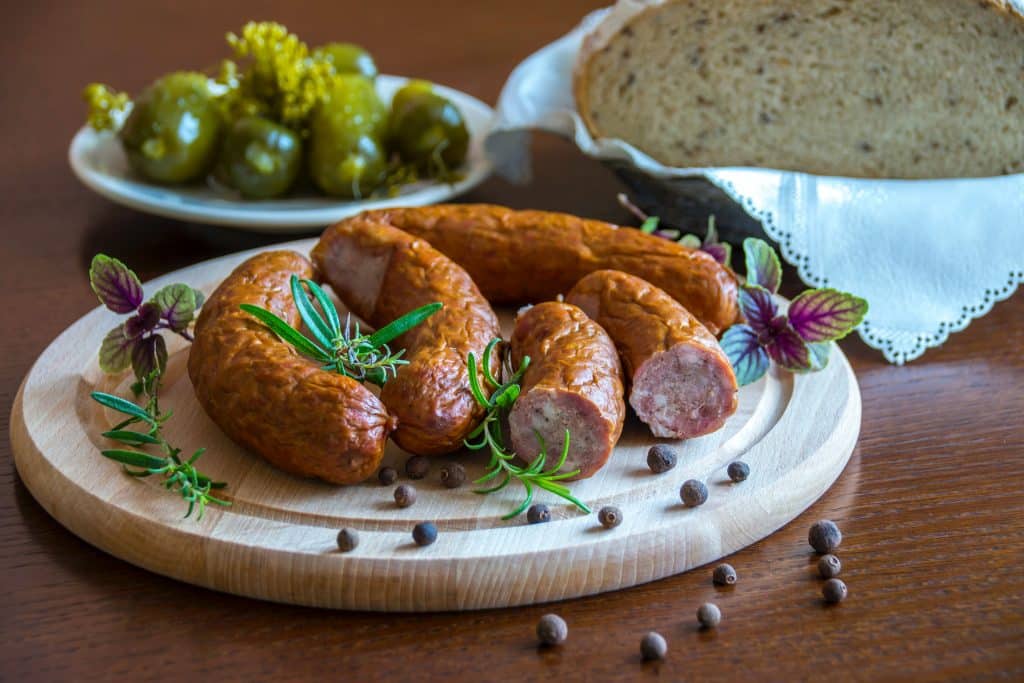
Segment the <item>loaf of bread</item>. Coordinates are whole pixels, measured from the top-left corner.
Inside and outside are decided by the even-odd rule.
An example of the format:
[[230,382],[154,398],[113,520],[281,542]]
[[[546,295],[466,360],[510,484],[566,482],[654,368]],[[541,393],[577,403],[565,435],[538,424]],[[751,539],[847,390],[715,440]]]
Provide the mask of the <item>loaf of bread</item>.
[[621,138],[666,165],[683,167],[748,166],[776,168],[825,175],[873,178],[981,177],[1024,171],[1024,18],[1004,0],[622,0],[584,41],[576,68],[574,88],[578,110],[594,138]]

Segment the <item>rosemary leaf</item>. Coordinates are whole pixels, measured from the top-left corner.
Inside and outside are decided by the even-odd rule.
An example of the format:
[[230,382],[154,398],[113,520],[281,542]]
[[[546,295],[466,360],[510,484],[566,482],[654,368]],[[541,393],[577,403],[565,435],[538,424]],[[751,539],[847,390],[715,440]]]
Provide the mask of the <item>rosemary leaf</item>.
[[420,324],[443,307],[443,303],[435,302],[416,309],[402,316],[374,332],[369,338],[370,346],[377,347],[388,343]]
[[102,405],[127,415],[155,426],[157,421],[142,408],[130,401],[109,393],[94,391],[90,395],[93,399]]
[[117,441],[133,445],[154,444],[159,444],[160,440],[152,435],[129,430],[118,429],[103,432],[101,436]]
[[336,308],[322,288],[316,283],[307,279],[303,279],[303,283],[308,287],[319,304],[323,312],[329,327],[332,332],[332,339],[341,335],[341,329],[339,317]]
[[159,470],[164,468],[169,464],[167,459],[150,455],[142,452],[120,449],[110,449],[106,450],[102,450],[101,454],[106,457],[126,465],[143,468],[149,470]]
[[332,360],[331,356],[323,349],[293,328],[286,322],[271,312],[251,304],[240,304],[240,308],[244,311],[255,317],[285,342],[292,345],[295,349],[322,362],[328,362]]
[[290,279],[290,283],[293,299],[301,318],[307,327],[324,349],[333,349],[335,335],[328,324],[316,309],[302,286],[304,281],[293,274]]

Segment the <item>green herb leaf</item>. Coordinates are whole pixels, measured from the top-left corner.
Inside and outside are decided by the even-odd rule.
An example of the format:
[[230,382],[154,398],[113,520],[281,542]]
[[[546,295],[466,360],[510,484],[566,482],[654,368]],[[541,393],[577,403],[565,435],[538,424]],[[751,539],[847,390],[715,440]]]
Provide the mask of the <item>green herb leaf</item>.
[[326,293],[319,285],[311,280],[304,279],[303,282],[309,289],[319,304],[332,333],[332,338],[339,336],[341,332],[340,320],[335,306]]
[[157,424],[155,418],[139,406],[132,402],[112,394],[96,391],[90,393],[91,398],[102,405],[121,413],[143,421],[155,426]]
[[303,280],[293,274],[290,279],[290,285],[293,299],[301,318],[306,326],[324,349],[333,349],[336,334],[316,309],[307,295],[303,287]]
[[113,430],[101,433],[103,437],[133,445],[139,445],[160,444],[162,440],[149,434],[128,430]]
[[132,354],[136,341],[127,336],[124,322],[108,332],[101,344],[98,361],[101,370],[109,374],[121,372],[128,368],[131,363]]
[[152,297],[151,302],[159,307],[160,317],[167,321],[168,326],[175,332],[185,330],[192,321],[197,307],[196,296],[196,290],[186,284],[172,284],[162,288]]
[[810,371],[817,371],[823,369],[827,366],[829,360],[832,344],[828,342],[812,342],[807,344],[810,358]]
[[418,308],[402,316],[376,331],[369,338],[370,346],[377,347],[386,344],[423,322],[443,307],[443,303],[435,302]]
[[331,356],[324,350],[293,328],[286,322],[271,312],[254,305],[242,303],[239,308],[256,318],[265,325],[280,338],[300,352],[322,362],[328,362],[332,360]]
[[645,234],[652,234],[657,230],[660,220],[658,216],[650,216],[645,219],[640,227],[640,231]]
[[118,449],[110,449],[106,450],[102,450],[101,454],[106,457],[126,465],[138,467],[150,470],[158,470],[167,466],[169,461],[165,458],[161,458],[137,451]]

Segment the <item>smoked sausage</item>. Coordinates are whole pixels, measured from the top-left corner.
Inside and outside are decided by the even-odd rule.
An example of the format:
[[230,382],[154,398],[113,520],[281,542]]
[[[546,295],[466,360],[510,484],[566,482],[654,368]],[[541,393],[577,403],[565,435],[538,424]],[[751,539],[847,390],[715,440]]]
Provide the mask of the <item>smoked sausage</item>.
[[293,326],[301,320],[292,298],[289,282],[292,274],[311,279],[314,272],[308,259],[292,251],[272,251],[256,255],[240,265],[216,289],[200,311],[187,366],[198,399],[206,413],[232,440],[256,453],[276,467],[291,473],[337,484],[359,483],[376,470],[383,456],[386,439],[397,423],[378,398],[362,385],[349,377],[320,369],[318,362],[299,355],[264,325],[238,306],[245,302],[271,311]]
[[[392,343],[393,350],[404,349],[407,362],[382,388],[381,399],[399,423],[393,439],[408,452],[426,455],[446,453],[461,448],[466,437],[485,415],[477,404],[469,387],[467,356],[472,351],[479,360],[490,339],[501,336],[497,316],[467,273],[426,242],[388,225],[363,221],[356,223],[344,221],[327,229],[311,254],[317,271],[352,312],[377,328],[410,311],[432,302],[442,302],[442,309]],[[498,374],[500,361],[492,357],[492,372]]]
[[656,437],[690,438],[716,431],[737,408],[737,382],[729,361],[712,334],[679,303],[663,291],[645,280],[619,271],[604,270],[593,272],[580,280],[566,296],[566,301],[577,306],[607,331],[620,353],[626,376],[632,383],[628,401],[640,419],[646,423]]
[[736,321],[738,314],[736,275],[703,252],[636,230],[565,214],[540,211],[517,211],[495,205],[438,205],[426,207],[386,209],[365,212],[344,221],[357,229],[359,225],[385,223],[427,240],[431,245],[465,268],[492,304],[525,304],[551,300],[569,290],[578,280],[594,270],[617,269],[642,277],[678,300],[715,335]]
[[563,449],[566,428],[570,433],[568,457],[561,471],[581,470],[575,479],[590,477],[607,462],[622,431],[625,412],[622,371],[618,355],[612,341],[604,330],[575,305],[551,301],[530,307],[518,316],[511,340],[512,367],[518,368],[524,357],[529,356],[530,362],[520,384],[521,391],[508,416],[512,447],[519,458],[529,462],[539,453],[538,433],[547,447],[547,466],[553,464]]

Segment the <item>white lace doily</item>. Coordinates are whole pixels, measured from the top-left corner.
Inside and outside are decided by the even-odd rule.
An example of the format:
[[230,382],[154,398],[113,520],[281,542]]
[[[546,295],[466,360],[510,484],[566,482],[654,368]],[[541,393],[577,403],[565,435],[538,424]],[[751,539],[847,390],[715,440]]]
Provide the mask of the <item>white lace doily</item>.
[[727,193],[764,225],[765,232],[782,246],[782,256],[797,268],[801,278],[810,286],[829,286],[852,292],[869,300],[870,310],[858,332],[867,344],[882,351],[887,360],[900,365],[945,342],[950,333],[964,329],[970,321],[988,312],[994,303],[1010,296],[1024,279],[1024,174],[975,179],[913,180],[874,180],[826,177],[767,169],[741,168],[667,168],[634,147],[617,140],[593,140],[577,114],[571,91],[571,76],[581,38],[608,10],[592,13],[575,30],[526,59],[511,74],[501,94],[486,146],[500,173],[515,181],[529,178],[528,130],[541,129],[572,138],[584,153],[597,159],[624,161],[656,177],[704,177]]

